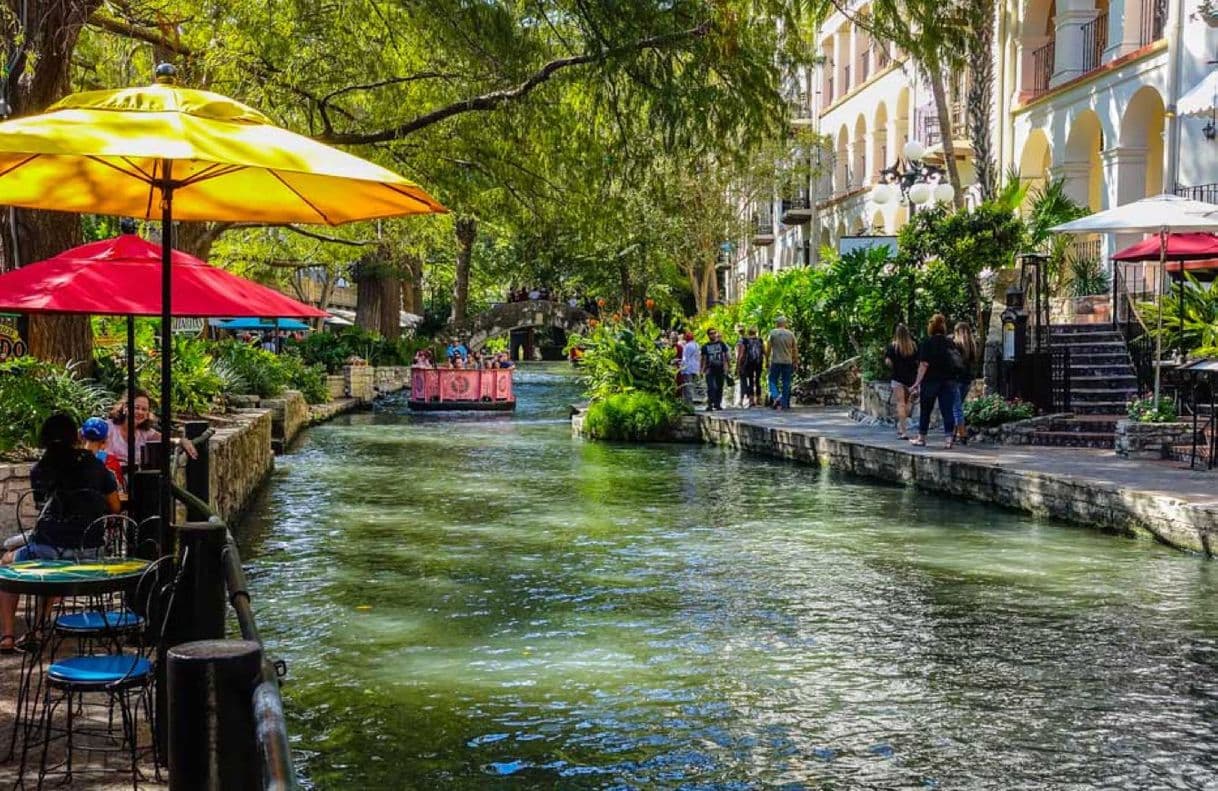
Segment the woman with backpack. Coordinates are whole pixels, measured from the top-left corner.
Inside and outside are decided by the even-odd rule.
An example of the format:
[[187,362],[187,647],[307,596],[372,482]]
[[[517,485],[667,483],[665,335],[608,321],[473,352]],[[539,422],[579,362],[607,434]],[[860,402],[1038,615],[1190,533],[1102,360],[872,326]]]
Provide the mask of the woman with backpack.
[[916,380],[919,360],[918,347],[905,324],[897,323],[891,343],[885,351],[884,361],[890,372],[890,383],[893,402],[897,413],[896,426],[898,439],[907,439],[906,422],[911,410],[910,390]]
[[747,407],[759,406],[761,394],[761,376],[764,358],[764,344],[758,336],[758,327],[749,327],[747,336],[741,336],[737,346],[736,370],[740,379],[741,405]]

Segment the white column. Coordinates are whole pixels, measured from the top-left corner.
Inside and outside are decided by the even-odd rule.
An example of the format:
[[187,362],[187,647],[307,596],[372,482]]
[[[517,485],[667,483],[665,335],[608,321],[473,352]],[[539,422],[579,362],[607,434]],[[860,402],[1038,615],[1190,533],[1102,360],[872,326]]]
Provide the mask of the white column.
[[1098,13],[1095,8],[1080,8],[1063,10],[1059,8],[1055,24],[1056,35],[1054,72],[1050,82],[1050,87],[1055,87],[1083,74],[1084,52],[1082,26],[1092,21]]
[[1052,177],[1064,179],[1064,191],[1070,198],[1081,206],[1086,207],[1090,206],[1090,163],[1074,161],[1051,166]]
[[[1115,146],[1101,152],[1101,157],[1107,189],[1107,198],[1109,207],[1117,207],[1143,198],[1146,192],[1147,152],[1144,147],[1124,146]],[[1136,242],[1141,238],[1141,234],[1110,235],[1110,245],[1113,253]]]

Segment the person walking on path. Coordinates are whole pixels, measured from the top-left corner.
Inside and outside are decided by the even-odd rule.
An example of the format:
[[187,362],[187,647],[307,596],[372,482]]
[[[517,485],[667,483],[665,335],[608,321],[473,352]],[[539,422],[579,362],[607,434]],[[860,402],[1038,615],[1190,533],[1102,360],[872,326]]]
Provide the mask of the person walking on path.
[[711,327],[707,332],[709,342],[701,348],[701,360],[703,372],[706,378],[708,398],[707,411],[721,410],[724,386],[730,362],[730,348],[721,338],[717,330]]
[[964,418],[964,404],[974,376],[975,366],[978,355],[977,344],[970,325],[966,322],[957,322],[954,328],[953,340],[960,352],[962,367],[958,372],[956,397],[954,401],[954,417],[956,438],[963,444],[967,444],[968,438],[967,428]]
[[916,446],[925,446],[933,408],[937,402],[946,435],[944,449],[950,449],[954,442],[954,403],[957,392],[956,380],[963,365],[958,347],[947,334],[945,317],[939,312],[932,316],[928,326],[928,337],[920,344],[918,372],[911,390],[919,397],[920,409],[918,435],[911,443]]
[[735,330],[736,341],[733,350],[733,358],[736,375],[736,383],[733,389],[735,397],[734,402],[737,407],[745,407],[745,392],[742,380],[743,373],[742,360],[742,354],[746,339],[746,332],[743,325],[736,325]]
[[905,324],[898,322],[891,342],[884,353],[884,361],[890,372],[890,383],[893,402],[897,413],[896,422],[897,436],[901,439],[907,439],[906,422],[910,412],[911,403],[910,390],[916,380],[919,359],[918,348]]
[[696,384],[701,371],[701,348],[690,331],[684,333],[681,349],[681,358],[679,373],[679,385],[682,399],[687,403],[692,403],[694,399]]
[[794,368],[798,363],[798,351],[795,335],[786,327],[787,321],[784,316],[778,316],[775,320],[775,328],[771,331],[767,340],[767,349],[769,360],[769,369],[768,382],[771,399],[776,410],[790,409],[791,383]]
[[758,337],[758,327],[750,327],[746,337],[742,332],[740,341],[737,345],[737,356],[736,365],[737,375],[740,381],[741,405],[747,407],[755,407],[761,403],[761,376],[765,354],[764,342]]

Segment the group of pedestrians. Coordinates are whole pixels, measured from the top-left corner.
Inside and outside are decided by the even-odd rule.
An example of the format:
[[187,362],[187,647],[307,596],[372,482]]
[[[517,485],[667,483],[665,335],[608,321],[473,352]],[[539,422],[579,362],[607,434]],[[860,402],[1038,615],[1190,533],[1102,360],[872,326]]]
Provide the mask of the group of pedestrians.
[[911,444],[925,447],[933,409],[938,405],[946,436],[945,448],[951,448],[957,440],[966,444],[968,437],[964,419],[963,405],[973,379],[978,353],[976,341],[970,325],[966,322],[957,322],[951,335],[947,334],[947,320],[943,314],[935,313],[928,324],[927,337],[918,345],[904,324],[897,325],[891,342],[885,351],[884,360],[890,371],[893,398],[897,413],[897,435],[903,439],[907,438],[906,423],[913,398],[917,398],[919,405],[918,431]]
[[756,327],[736,326],[737,343],[734,350],[724,341],[720,332],[714,328],[707,329],[706,344],[700,344],[691,331],[670,340],[677,349],[677,384],[680,395],[688,403],[692,403],[698,382],[705,378],[707,393],[707,411],[722,410],[724,391],[735,384],[732,375],[733,369],[739,384],[739,406],[747,408],[762,405],[761,376],[768,362],[768,387],[771,407],[777,410],[790,409],[792,377],[798,361],[798,348],[795,335],[787,327],[787,319],[781,316],[775,319],[775,327],[763,342]]

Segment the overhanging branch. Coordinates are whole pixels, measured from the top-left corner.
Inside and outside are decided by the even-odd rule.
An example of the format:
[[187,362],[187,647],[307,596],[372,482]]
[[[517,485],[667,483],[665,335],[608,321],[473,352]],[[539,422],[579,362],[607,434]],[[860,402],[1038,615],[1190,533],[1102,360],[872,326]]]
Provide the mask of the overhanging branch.
[[703,38],[710,32],[711,24],[709,20],[689,29],[642,39],[630,44],[597,52],[556,59],[547,63],[514,88],[502,89],[455,102],[388,129],[365,133],[325,132],[316,139],[333,144],[356,145],[380,143],[398,139],[421,129],[465,112],[493,110],[503,104],[525,96],[560,72],[573,67],[602,62],[628,53],[665,48],[684,41]]

